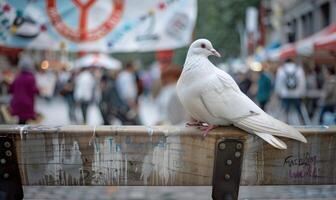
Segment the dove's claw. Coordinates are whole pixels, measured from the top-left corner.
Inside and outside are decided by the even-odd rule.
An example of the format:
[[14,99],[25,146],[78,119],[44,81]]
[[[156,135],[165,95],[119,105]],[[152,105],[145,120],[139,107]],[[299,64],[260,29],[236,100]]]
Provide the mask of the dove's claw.
[[209,133],[210,131],[218,127],[214,125],[209,125],[205,127],[204,126],[201,130],[203,131],[203,137],[206,137]]
[[214,125],[211,125],[204,122],[198,121],[194,121],[196,122],[190,122],[186,123],[187,128],[188,127],[190,126],[195,127],[203,132],[203,135],[204,137],[208,135],[208,134],[211,130],[216,128],[218,126]]

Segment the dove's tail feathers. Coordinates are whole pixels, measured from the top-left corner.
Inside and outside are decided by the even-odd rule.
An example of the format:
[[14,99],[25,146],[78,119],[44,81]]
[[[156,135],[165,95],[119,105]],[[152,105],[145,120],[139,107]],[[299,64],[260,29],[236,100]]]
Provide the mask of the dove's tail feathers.
[[273,135],[294,139],[302,142],[307,143],[307,141],[305,137],[298,131],[294,128],[280,121],[265,113],[261,113],[263,114],[256,115],[249,117],[244,118],[234,123],[234,125],[247,131],[247,132],[258,133],[267,133]]
[[260,137],[268,143],[276,148],[281,149],[287,149],[287,145],[281,140],[280,139],[275,137],[272,135],[265,133],[260,133],[256,132],[255,134]]

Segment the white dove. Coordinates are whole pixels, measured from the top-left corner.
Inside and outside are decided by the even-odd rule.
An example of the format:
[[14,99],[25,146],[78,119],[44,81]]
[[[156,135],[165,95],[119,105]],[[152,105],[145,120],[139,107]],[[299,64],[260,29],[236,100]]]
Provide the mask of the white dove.
[[281,140],[274,136],[279,136],[291,138],[306,143],[307,141],[303,135],[294,128],[278,120],[267,114],[242,92],[236,83],[230,75],[214,66],[208,59],[208,56],[213,55],[219,57],[221,56],[213,47],[210,41],[203,39],[198,39],[192,43],[188,51],[182,74],[177,83],[177,94],[182,104],[188,113],[199,122],[193,123],[188,123],[188,125],[193,125],[199,127],[203,132],[206,137],[209,131],[218,126],[222,126],[233,125],[260,137],[273,146],[280,149],[286,149],[287,145]]

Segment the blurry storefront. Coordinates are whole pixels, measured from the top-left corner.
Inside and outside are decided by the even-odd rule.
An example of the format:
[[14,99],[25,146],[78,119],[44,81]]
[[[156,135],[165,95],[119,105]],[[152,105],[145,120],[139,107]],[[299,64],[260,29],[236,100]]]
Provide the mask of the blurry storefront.
[[[261,21],[260,25],[264,31],[265,48],[268,59],[282,61],[288,58],[292,58],[301,63],[311,63],[308,65],[321,64],[334,64],[336,61],[335,53],[336,15],[336,0],[318,0],[314,1],[298,0],[292,0],[284,1],[278,0],[266,1],[262,1],[260,12]],[[267,47],[277,43],[280,44],[278,48],[268,51]]]

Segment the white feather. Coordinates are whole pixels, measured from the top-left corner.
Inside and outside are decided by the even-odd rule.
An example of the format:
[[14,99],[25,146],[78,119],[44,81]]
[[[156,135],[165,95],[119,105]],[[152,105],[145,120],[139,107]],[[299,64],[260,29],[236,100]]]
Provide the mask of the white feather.
[[279,149],[287,149],[287,145],[281,140],[269,134],[265,133],[255,133],[256,135],[260,137],[273,146]]

